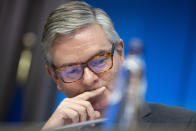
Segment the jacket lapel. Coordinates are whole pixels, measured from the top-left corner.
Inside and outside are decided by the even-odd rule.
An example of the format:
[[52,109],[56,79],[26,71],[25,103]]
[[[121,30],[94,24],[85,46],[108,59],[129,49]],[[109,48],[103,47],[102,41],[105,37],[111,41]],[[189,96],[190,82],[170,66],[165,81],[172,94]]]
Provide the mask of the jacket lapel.
[[139,119],[138,117],[139,123],[139,125],[143,126],[141,127],[142,131],[147,131],[149,128],[151,124],[151,122],[149,120],[152,113],[150,107],[148,103],[144,101],[141,102],[143,103],[141,103],[138,111],[138,115]]

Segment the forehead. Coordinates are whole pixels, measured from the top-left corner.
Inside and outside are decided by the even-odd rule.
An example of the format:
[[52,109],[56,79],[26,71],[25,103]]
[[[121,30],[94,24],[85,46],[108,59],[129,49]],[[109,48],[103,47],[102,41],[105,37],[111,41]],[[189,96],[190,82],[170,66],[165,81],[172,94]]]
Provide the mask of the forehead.
[[84,62],[94,55],[100,51],[106,50],[106,51],[111,49],[112,45],[107,38],[105,33],[101,27],[99,25],[95,24],[86,27],[77,31],[76,32],[72,37],[61,37],[56,40],[51,49],[51,53],[53,62],[55,65],[60,66],[64,64],[75,63],[80,62]]

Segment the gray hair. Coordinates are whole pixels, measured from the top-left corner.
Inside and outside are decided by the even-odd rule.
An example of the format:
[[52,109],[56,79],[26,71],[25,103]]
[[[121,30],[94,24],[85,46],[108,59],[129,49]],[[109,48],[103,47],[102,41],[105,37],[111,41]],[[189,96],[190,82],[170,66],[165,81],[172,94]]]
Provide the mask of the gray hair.
[[46,24],[45,23],[42,39],[42,45],[46,62],[50,67],[52,63],[52,60],[50,52],[52,45],[57,38],[61,36],[70,36],[78,29],[83,28],[91,24],[99,24],[105,32],[108,39],[112,44],[117,44],[120,38],[114,28],[113,23],[109,16],[102,10],[98,8],[93,8],[88,4],[86,2],[76,1],[72,1],[60,6],[52,12],[50,14],[47,19]]

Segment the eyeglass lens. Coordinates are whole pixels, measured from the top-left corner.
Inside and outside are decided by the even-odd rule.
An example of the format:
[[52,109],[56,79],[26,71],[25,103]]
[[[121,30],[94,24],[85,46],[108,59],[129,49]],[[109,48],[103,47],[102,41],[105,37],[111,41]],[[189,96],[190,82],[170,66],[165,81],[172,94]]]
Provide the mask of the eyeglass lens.
[[[101,73],[109,69],[112,65],[112,63],[111,56],[98,56],[100,57],[96,57],[88,62],[88,66],[93,72],[97,73]],[[64,68],[60,73],[59,71],[62,80],[65,82],[72,82],[77,80],[81,78],[83,74],[84,67],[81,65],[75,65],[73,66],[68,67]]]

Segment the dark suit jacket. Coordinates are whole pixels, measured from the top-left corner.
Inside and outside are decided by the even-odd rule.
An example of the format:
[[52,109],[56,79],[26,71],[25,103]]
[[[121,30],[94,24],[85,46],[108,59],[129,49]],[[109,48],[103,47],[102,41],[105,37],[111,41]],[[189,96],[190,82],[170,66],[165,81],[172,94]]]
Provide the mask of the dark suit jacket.
[[183,108],[177,107],[167,106],[162,104],[148,103],[144,102],[139,111],[139,125],[142,125],[143,128],[141,129],[144,131],[164,130],[169,131],[169,130],[188,131],[196,131],[196,112],[194,111]]
[[[196,131],[196,112],[184,108],[167,106],[162,104],[158,104],[152,103],[143,102],[143,103],[139,109],[138,116],[138,129],[134,130],[130,130],[133,131]],[[94,127],[90,126],[86,126],[81,128],[80,127],[81,131],[98,131],[102,130],[102,124],[100,123],[101,124],[96,124],[96,126]],[[124,131],[117,128],[115,128],[111,130],[114,131]],[[70,131],[73,131],[74,128],[71,128]]]

